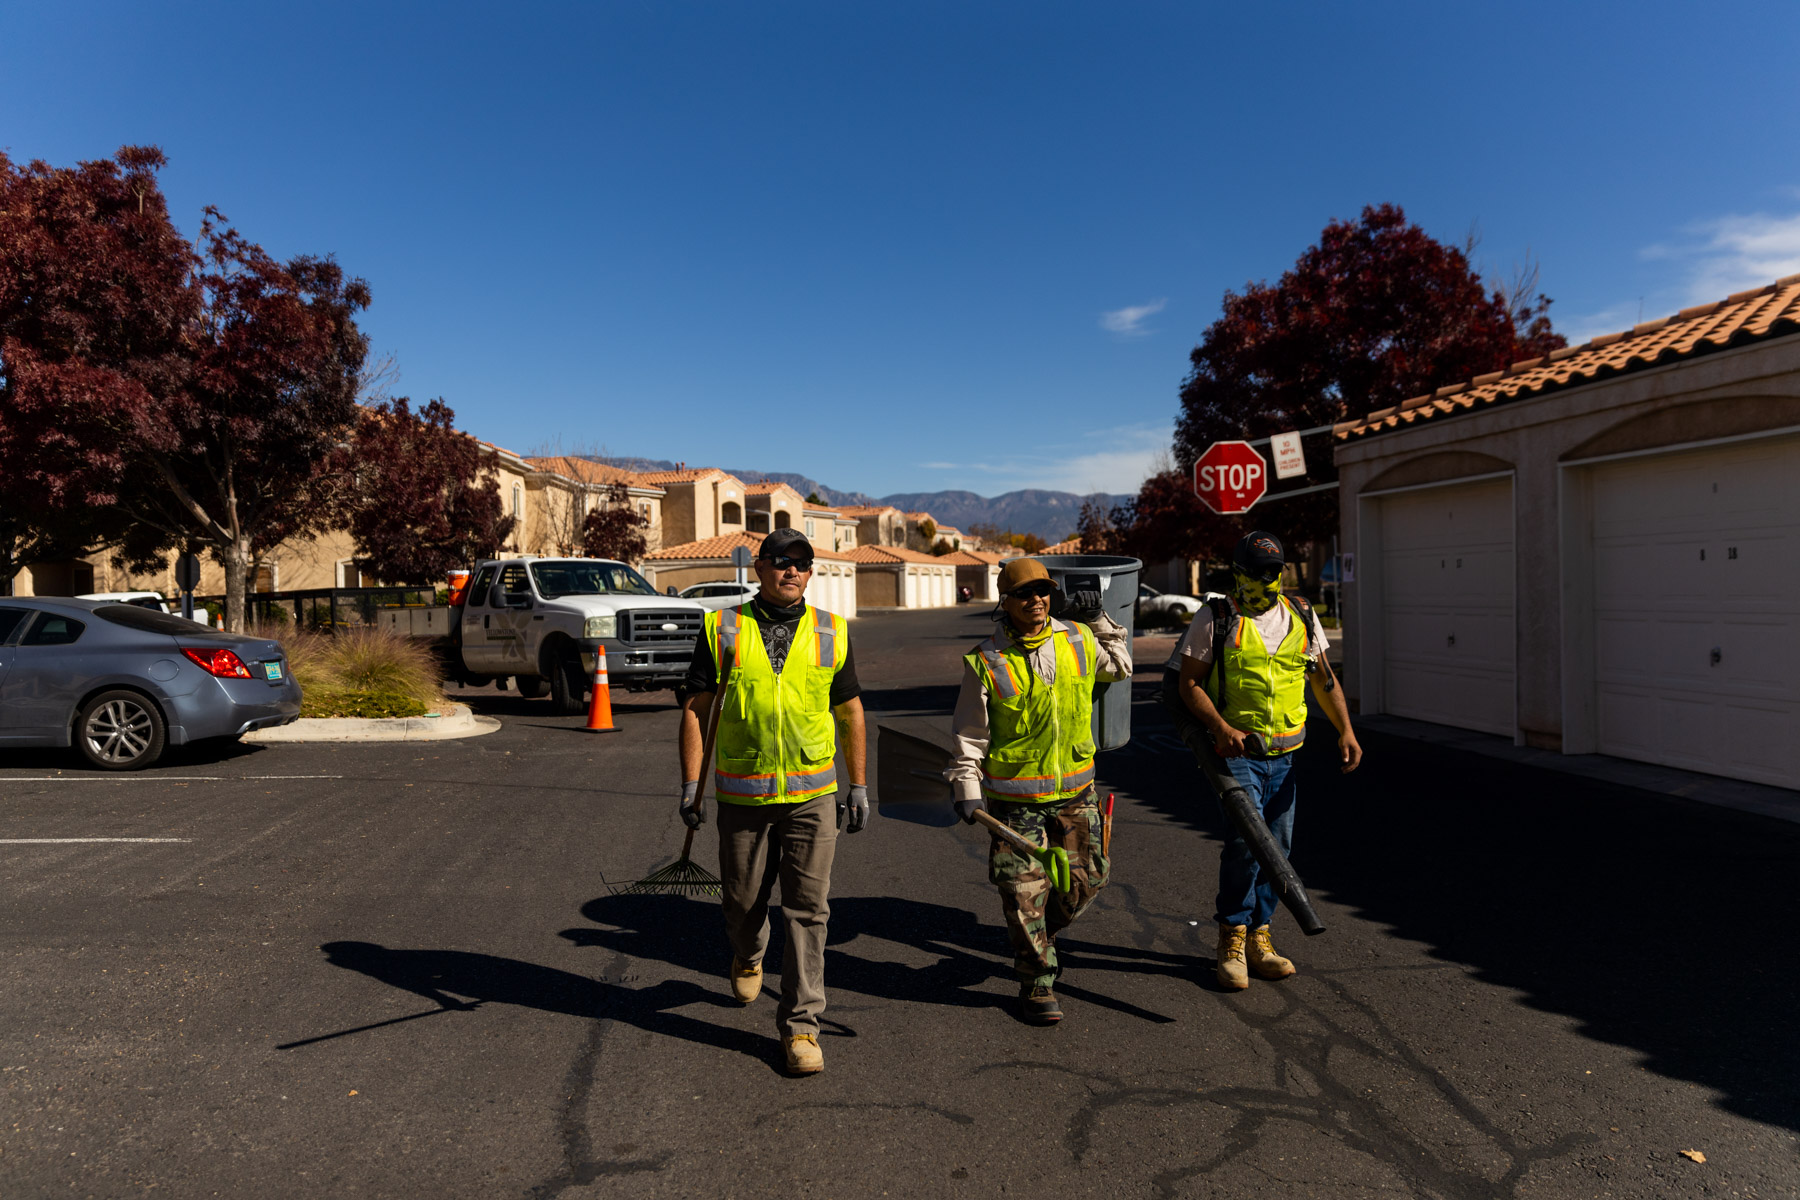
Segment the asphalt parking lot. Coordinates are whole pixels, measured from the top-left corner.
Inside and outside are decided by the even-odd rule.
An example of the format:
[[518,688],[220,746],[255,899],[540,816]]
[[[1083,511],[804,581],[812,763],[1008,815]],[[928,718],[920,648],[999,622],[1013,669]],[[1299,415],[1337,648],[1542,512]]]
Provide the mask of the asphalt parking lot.
[[[784,1077],[770,993],[746,1009],[730,1001],[716,901],[613,891],[673,859],[680,846],[670,695],[614,696],[621,733],[597,736],[511,693],[469,697],[504,726],[489,736],[433,743],[289,744],[174,755],[148,773],[108,777],[45,751],[0,756],[0,1098],[0,1195],[595,1197],[1131,1196],[1772,1197],[1800,1195],[1800,1041],[1793,1029],[1800,979],[1792,947],[1800,827],[1371,733],[1365,770],[1339,780],[1323,725],[1305,750],[1295,859],[1330,929],[1308,940],[1280,916],[1276,941],[1303,973],[1232,996],[1212,986],[1212,905],[1220,819],[1149,698],[1154,666],[1139,687],[1132,746],[1102,758],[1102,785],[1118,794],[1113,886],[1062,940],[1064,1022],[1043,1030],[1015,1020],[1005,938],[976,832],[882,819],[840,843],[834,881],[822,1076]],[[957,657],[987,626],[966,609],[862,617],[852,629],[872,721],[917,728],[941,722],[955,694]],[[699,859],[716,867],[708,825]]]

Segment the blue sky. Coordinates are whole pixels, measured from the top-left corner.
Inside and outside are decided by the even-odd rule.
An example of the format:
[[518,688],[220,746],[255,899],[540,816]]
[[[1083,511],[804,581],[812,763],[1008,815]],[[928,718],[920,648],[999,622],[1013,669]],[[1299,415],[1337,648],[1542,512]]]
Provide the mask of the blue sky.
[[1188,355],[1232,287],[1279,274],[1330,220],[1391,200],[1442,240],[1480,230],[1480,265],[1499,277],[1535,257],[1558,324],[1574,338],[1607,331],[1800,270],[1800,115],[1791,78],[1800,12],[1794,5],[1182,3],[371,5],[16,4],[0,9],[0,142],[14,158],[69,163],[134,143],[160,144],[172,160],[162,182],[186,231],[211,202],[275,254],[331,253],[374,288],[365,326],[414,398],[444,396],[468,431],[511,448],[584,450],[801,472],[846,491],[1131,490],[1168,440]]

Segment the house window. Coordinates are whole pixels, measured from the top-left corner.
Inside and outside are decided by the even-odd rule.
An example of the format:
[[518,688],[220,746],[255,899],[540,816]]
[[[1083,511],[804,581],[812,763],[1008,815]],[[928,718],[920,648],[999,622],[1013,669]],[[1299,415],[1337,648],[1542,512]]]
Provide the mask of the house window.
[[780,511],[775,514],[775,527],[779,529],[784,528],[789,528],[791,524],[790,514],[785,511]]
[[721,514],[721,524],[740,525],[743,523],[742,509],[736,502],[728,502],[722,505]]
[[512,491],[512,515],[516,518],[522,517],[523,503],[523,489],[521,484],[514,484]]
[[815,535],[815,524],[812,518],[806,518],[804,523],[806,536],[810,541]]
[[765,533],[769,532],[769,518],[767,513],[761,512],[752,512],[750,515],[748,529],[752,532],[760,532]]

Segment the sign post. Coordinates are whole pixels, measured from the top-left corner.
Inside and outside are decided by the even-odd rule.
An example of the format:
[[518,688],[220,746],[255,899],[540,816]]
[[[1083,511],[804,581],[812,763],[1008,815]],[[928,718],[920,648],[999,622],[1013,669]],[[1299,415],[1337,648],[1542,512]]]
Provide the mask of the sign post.
[[193,593],[199,582],[201,571],[201,565],[198,556],[190,552],[184,552],[176,559],[175,570],[175,582],[181,594],[181,615],[188,620],[193,620]]
[[1245,441],[1223,441],[1212,444],[1195,462],[1195,491],[1200,500],[1215,513],[1230,515],[1245,513],[1262,498],[1267,488],[1267,466],[1260,454]]
[[753,554],[748,546],[738,546],[732,550],[731,560],[736,570],[736,583],[740,586],[747,586],[747,570],[753,562]]

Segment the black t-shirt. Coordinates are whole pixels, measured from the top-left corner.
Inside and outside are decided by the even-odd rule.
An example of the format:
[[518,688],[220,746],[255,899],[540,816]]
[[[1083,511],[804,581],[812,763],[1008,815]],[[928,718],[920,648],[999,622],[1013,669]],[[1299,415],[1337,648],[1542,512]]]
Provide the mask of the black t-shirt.
[[[789,607],[772,605],[759,595],[750,601],[751,614],[757,622],[777,676],[781,673],[796,629],[805,612],[805,602]],[[703,636],[697,642],[680,690],[683,696],[714,692],[717,687],[717,668]],[[859,696],[861,691],[855,668],[853,644],[847,644],[844,664],[833,676],[828,703],[835,707]]]

